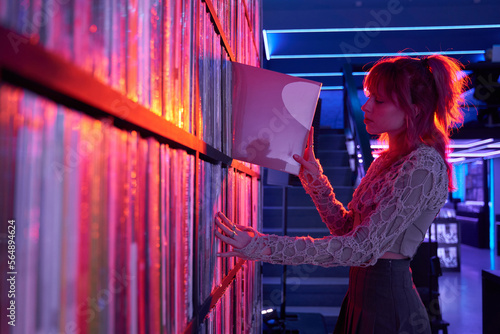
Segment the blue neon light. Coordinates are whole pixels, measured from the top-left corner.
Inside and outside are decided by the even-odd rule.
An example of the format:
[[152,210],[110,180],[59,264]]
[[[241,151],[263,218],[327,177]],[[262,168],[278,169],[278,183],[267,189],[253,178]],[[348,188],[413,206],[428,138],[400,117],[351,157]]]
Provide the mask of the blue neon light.
[[270,55],[268,43],[267,32],[264,28],[263,33],[263,39],[265,51],[267,61],[268,60],[270,60]]
[[345,88],[342,86],[323,86],[322,85],[321,90],[342,90]]
[[456,183],[454,185],[456,189],[453,193],[454,197],[459,199],[462,201],[460,202],[465,202],[465,169],[467,165],[465,164],[455,164],[457,165],[453,165],[453,172],[455,175],[455,179]]
[[378,27],[344,28],[334,28],[312,29],[285,29],[267,30],[267,33],[272,34],[299,33],[332,33],[355,32],[365,32],[388,31],[418,31],[441,30],[452,30],[475,29],[491,29],[500,28],[500,24],[486,24],[484,25],[461,25],[439,26],[424,26],[402,27]]
[[[318,73],[287,73],[288,75],[298,77],[324,77],[339,76],[343,76],[342,72],[322,72]],[[353,72],[352,74],[355,76],[363,76],[369,73],[367,72]]]
[[440,51],[412,52],[408,52],[386,53],[364,53],[342,54],[317,54],[295,55],[271,55],[270,58],[273,59],[299,59],[322,58],[351,58],[374,57],[399,56],[417,56],[438,54],[445,55],[474,55],[483,54],[486,52],[483,50],[463,50],[459,51]]

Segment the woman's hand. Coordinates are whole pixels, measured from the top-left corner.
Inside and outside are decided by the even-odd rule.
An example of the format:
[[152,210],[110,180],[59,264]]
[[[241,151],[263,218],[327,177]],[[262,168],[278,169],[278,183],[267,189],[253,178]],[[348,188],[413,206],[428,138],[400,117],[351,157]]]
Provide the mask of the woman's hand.
[[256,233],[252,228],[245,226],[233,224],[222,212],[218,212],[215,217],[215,222],[216,224],[222,232],[222,233],[217,230],[215,231],[215,235],[222,241],[233,247],[233,251],[230,252],[220,253],[216,255],[222,257],[242,256],[243,255],[236,250],[243,248],[249,244],[253,237]]
[[295,160],[301,164],[301,175],[304,170],[309,172],[313,174],[316,174],[320,172],[320,168],[317,162],[315,157],[313,147],[314,149],[314,129],[312,126],[309,133],[307,145],[304,154],[304,158],[296,154],[292,156]]

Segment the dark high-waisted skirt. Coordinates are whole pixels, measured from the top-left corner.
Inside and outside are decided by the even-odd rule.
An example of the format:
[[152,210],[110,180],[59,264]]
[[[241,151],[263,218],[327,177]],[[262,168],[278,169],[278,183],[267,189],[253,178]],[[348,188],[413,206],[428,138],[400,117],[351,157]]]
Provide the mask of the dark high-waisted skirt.
[[390,334],[394,333],[403,334],[426,334],[431,333],[428,315],[413,283],[410,268],[410,260],[395,260],[379,259],[375,266],[363,267],[351,267],[349,275],[349,284],[348,291],[344,299],[334,334],[354,333],[361,334]]

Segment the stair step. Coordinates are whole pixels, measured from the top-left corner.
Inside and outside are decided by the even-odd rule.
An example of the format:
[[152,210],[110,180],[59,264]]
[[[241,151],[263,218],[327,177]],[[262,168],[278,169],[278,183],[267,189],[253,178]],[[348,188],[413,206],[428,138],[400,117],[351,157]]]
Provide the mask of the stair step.
[[[337,307],[341,305],[347,291],[349,285],[322,286],[318,286],[302,284],[299,279],[290,279],[290,284],[287,284],[286,300],[287,306],[318,307]],[[263,284],[263,294],[270,296],[270,302],[276,305],[281,303],[281,284]]]
[[302,312],[300,313],[319,313],[326,317],[326,316],[333,317],[338,317],[338,316],[340,312],[340,307],[301,307],[287,306],[286,309],[286,314],[290,313],[290,314]]
[[302,187],[290,187],[288,188],[287,189],[287,196],[288,206],[309,206],[315,208],[314,203],[311,198]]
[[346,140],[345,135],[341,134],[325,134],[320,136],[318,140],[317,146],[318,150],[346,150],[346,143],[345,145]]
[[[314,203],[310,197],[305,191],[302,187],[289,187],[287,195],[288,205],[294,207],[292,206],[309,207],[315,207]],[[332,185],[334,188],[334,192],[337,199],[346,207],[348,202],[352,199],[352,196],[354,189],[352,186],[346,186]],[[333,176],[331,180],[329,177],[330,183],[333,178]]]
[[[332,333],[338,320],[338,316],[340,312],[340,307],[336,308],[336,307],[329,308],[321,307],[317,308],[313,307],[290,307],[290,310],[287,306],[286,311],[286,315],[303,314],[307,313],[311,314],[315,314],[319,313],[323,316],[326,326],[327,333]],[[309,334],[309,330],[307,330],[297,332],[300,334],[305,333]]]
[[352,182],[353,174],[349,167],[327,167],[323,168],[325,176],[328,178],[333,188],[340,186],[352,186]]
[[[286,271],[288,277],[317,277],[333,279],[338,279],[340,278],[347,279],[349,275],[349,267],[341,266],[343,267],[329,267],[327,268],[319,266],[311,265],[298,265],[296,266],[287,266]],[[283,266],[266,263],[263,263],[263,269],[264,279],[267,277],[271,278],[274,277],[281,277],[283,270]]]
[[[349,267],[333,267],[325,268],[320,266],[310,265],[286,266],[263,263],[262,271],[263,277],[263,297],[264,305],[279,309],[281,305],[281,278],[284,268],[287,273],[287,298],[286,311],[287,315],[295,313],[322,314],[325,320],[328,332],[331,333],[337,321],[340,307],[348,286]],[[264,186],[263,218],[265,226],[263,233],[283,235],[284,206],[283,191],[287,191],[287,236],[310,236],[314,238],[321,238],[330,234],[318,213],[311,198],[302,187],[297,177],[293,185],[285,188]],[[349,166],[349,156],[347,152],[345,135],[343,129],[319,129],[316,133],[317,137],[316,142],[316,157],[320,160],[325,174],[334,188],[336,198],[346,207],[352,198],[354,190],[352,183],[352,172]]]
[[285,188],[278,186],[270,186],[266,185],[264,187],[263,202],[263,206],[266,207],[278,207],[283,205],[283,189]]
[[345,133],[344,129],[332,128],[321,128],[319,129],[315,129],[316,133],[320,134],[318,135],[336,134],[345,134]]
[[283,216],[284,210],[285,209],[277,207],[279,208],[267,208],[263,209],[263,220],[265,223],[265,229],[277,229],[281,230],[283,226]]
[[322,228],[326,225],[322,221],[320,216],[315,207],[289,207],[287,211],[288,217],[288,227],[289,229],[305,227],[314,228]]
[[318,158],[323,168],[328,167],[349,167],[349,156],[345,148],[342,150],[322,150],[318,152],[316,158]]

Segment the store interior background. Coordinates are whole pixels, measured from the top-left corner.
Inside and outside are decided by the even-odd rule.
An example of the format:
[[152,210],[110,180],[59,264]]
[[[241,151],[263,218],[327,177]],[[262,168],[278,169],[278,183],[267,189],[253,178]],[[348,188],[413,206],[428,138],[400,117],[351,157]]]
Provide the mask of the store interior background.
[[[487,85],[477,94],[473,84],[465,95],[465,124],[452,136],[454,174],[457,188],[429,231],[431,241],[423,244],[412,265],[414,278],[437,324],[434,332],[455,334],[500,333],[500,261],[499,250],[500,180],[500,128],[498,107],[486,104],[497,96],[499,62],[486,62],[486,51],[500,44],[500,0],[372,0],[366,1],[344,0],[93,0],[12,0],[0,2],[0,179],[0,258],[5,259],[15,239],[6,237],[7,224],[16,225],[15,254],[19,271],[16,283],[17,328],[7,323],[5,315],[0,318],[0,333],[113,332],[172,333],[252,333],[278,326],[278,333],[332,333],[347,288],[349,267],[276,266],[238,259],[219,259],[215,254],[225,248],[212,241],[214,213],[223,209],[235,223],[253,226],[267,233],[322,237],[328,234],[314,206],[296,178],[231,158],[230,60],[323,83],[315,121],[317,154],[340,200],[346,205],[352,196],[366,151],[359,157],[344,129],[346,101],[362,104],[366,99],[361,88],[364,72],[378,58],[403,52],[421,55],[438,52],[457,58],[466,66],[464,73],[477,81],[479,68]],[[1,312],[6,312],[10,287],[2,283],[0,289]],[[375,140],[367,146],[370,157],[380,149]],[[116,276],[131,278],[115,290]],[[5,283],[8,270],[2,270],[0,276]],[[355,88],[346,95],[346,87]]]
[[[352,66],[361,105],[366,99],[362,90],[363,72],[380,57],[401,52],[417,55],[424,55],[437,52],[459,59],[465,66],[465,74],[471,78],[470,88],[464,95],[466,103],[463,108],[465,119],[460,130],[454,132],[452,138],[454,174],[457,190],[452,193],[445,209],[456,222],[457,234],[454,244],[439,248],[443,275],[439,279],[441,312],[449,333],[481,333],[483,329],[481,289],[481,270],[499,270],[498,244],[500,229],[500,187],[496,186],[500,179],[500,125],[498,111],[491,113],[485,112],[486,103],[480,94],[474,95],[478,64],[489,64],[485,75],[492,75],[498,88],[499,63],[493,64],[485,62],[485,51],[500,43],[500,3],[496,1],[467,0],[451,1],[324,1],[318,0],[304,1],[263,1],[263,39],[262,62],[264,68],[320,82],[324,85],[320,95],[320,116],[319,155],[330,168],[328,154],[340,148],[327,145],[330,140],[344,140],[341,134],[344,127],[344,87],[342,69],[346,62]],[[282,295],[276,294],[285,271],[290,281],[286,293],[285,313],[317,312],[325,317],[328,330],[332,330],[346,286],[347,272],[337,269],[320,273],[289,269],[284,271],[274,266],[264,264],[264,303],[283,311]],[[298,219],[309,220],[298,212],[315,215],[314,208],[301,191],[294,188],[291,179],[285,190],[280,183],[271,177],[264,190],[264,232],[282,234],[286,226],[286,234],[321,237],[329,232],[317,222],[317,216],[309,219],[315,222],[297,223]],[[331,180],[342,176],[342,167],[331,165]],[[328,301],[318,305],[315,301],[322,293]],[[449,258],[451,252],[454,259],[446,265],[444,257]],[[379,148],[373,140],[372,150],[375,154]],[[337,188],[343,197],[344,188],[341,183]],[[344,201],[349,201],[349,190]],[[324,292],[333,290],[338,293]]]

